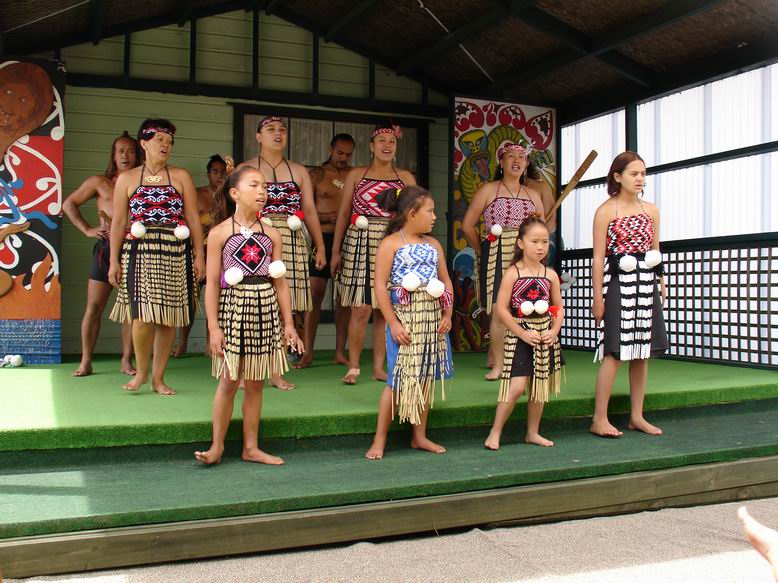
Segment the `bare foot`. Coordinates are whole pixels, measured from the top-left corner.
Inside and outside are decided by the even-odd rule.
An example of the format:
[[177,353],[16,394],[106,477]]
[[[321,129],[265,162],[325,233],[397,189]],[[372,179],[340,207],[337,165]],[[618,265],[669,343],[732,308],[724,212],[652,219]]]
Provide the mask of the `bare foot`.
[[372,377],[371,377],[373,381],[386,382],[388,379],[388,373],[382,370],[378,371],[374,371],[374,373]]
[[533,434],[527,433],[525,437],[525,442],[529,444],[533,444],[546,447],[552,447],[554,444],[554,442],[545,438],[538,434]]
[[590,432],[600,437],[613,438],[618,438],[624,434],[620,431],[607,420],[603,421],[593,421],[590,427]]
[[284,461],[282,458],[271,455],[259,449],[244,449],[241,458],[245,461],[270,465],[283,465]]
[[345,354],[341,353],[337,353],[333,361],[334,363],[343,365],[347,365],[349,364],[348,359]]
[[296,385],[288,382],[284,377],[280,375],[274,374],[271,380],[271,385],[283,391],[286,391],[294,389]]
[[502,372],[501,368],[495,367],[490,368],[492,369],[484,376],[487,381],[494,381],[500,378]]
[[306,352],[293,366],[293,368],[298,369],[302,369],[307,368],[311,366],[313,360],[313,356],[311,352]]
[[411,447],[414,449],[419,449],[439,454],[446,452],[446,448],[440,445],[433,442],[425,437],[422,438],[411,438]]
[[360,374],[360,368],[350,368],[347,373],[342,379],[342,383],[349,385],[355,385],[357,381]]
[[179,357],[183,355],[187,352],[187,343],[179,343],[171,352],[171,356],[175,357],[175,358]]
[[663,431],[659,428],[649,423],[642,417],[638,419],[631,419],[627,427],[631,430],[641,431],[650,435],[662,435]]
[[122,361],[120,368],[120,371],[124,374],[130,376],[134,376],[137,372],[134,366],[129,362]]
[[496,430],[491,430],[484,444],[487,449],[493,450],[497,451],[500,447],[500,443],[501,433],[494,431]]
[[386,443],[385,439],[381,440],[375,438],[370,448],[365,455],[366,459],[371,460],[379,460],[383,458]]
[[770,563],[773,569],[773,574],[778,582],[778,532],[763,525],[751,516],[745,506],[738,509],[738,517],[744,528],[748,541],[754,548],[758,552]]
[[169,396],[176,395],[176,391],[164,383],[160,383],[154,384],[153,382],[152,387],[152,391],[164,396]]
[[124,389],[131,392],[136,392],[140,390],[143,385],[147,382],[147,378],[136,374],[133,379],[123,385]]
[[489,354],[490,355],[487,355],[486,367],[490,369],[494,368],[495,364],[494,362],[494,358]]
[[210,450],[203,452],[199,451],[195,451],[194,454],[195,458],[200,462],[207,465],[212,465],[220,463],[222,456],[223,452],[223,448],[216,448],[215,446],[211,446]]
[[91,363],[84,363],[82,362],[78,368],[72,374],[72,376],[77,377],[84,377],[93,374],[93,369]]

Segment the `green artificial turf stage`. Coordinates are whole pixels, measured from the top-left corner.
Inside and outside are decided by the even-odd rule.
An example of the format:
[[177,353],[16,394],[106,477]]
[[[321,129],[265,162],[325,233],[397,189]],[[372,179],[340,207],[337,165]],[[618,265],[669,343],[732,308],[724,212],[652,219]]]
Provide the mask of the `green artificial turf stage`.
[[[210,359],[192,354],[182,359],[171,359],[166,379],[180,394],[169,398],[152,393],[148,387],[136,394],[120,389],[127,377],[119,373],[117,357],[99,357],[94,364],[96,374],[82,379],[70,376],[77,363],[71,361],[60,365],[34,366],[0,370],[0,451],[130,445],[187,443],[209,440],[212,397],[216,382],[210,375]],[[316,365],[301,371],[292,371],[287,378],[298,385],[292,392],[266,389],[261,434],[263,438],[308,437],[373,432],[377,402],[384,385],[370,380],[367,366],[357,386],[345,386],[339,382],[346,367],[330,364],[332,353],[318,352]],[[646,406],[648,410],[778,397],[778,375],[770,371],[664,360],[651,361]],[[485,354],[455,354],[455,375],[445,403],[437,399],[430,420],[430,427],[456,427],[486,424],[492,422],[499,383],[483,381]],[[591,353],[567,351],[566,383],[562,385],[562,394],[546,407],[545,418],[591,415],[593,405],[593,385],[598,366],[591,362]],[[627,411],[629,406],[626,367],[622,368],[615,385],[611,411]],[[230,430],[231,439],[240,436],[240,396],[236,401],[236,420]],[[518,407],[517,413],[524,416],[525,407]],[[369,362],[370,354],[365,354],[362,362]]]
[[[557,443],[552,449],[526,445],[519,440],[525,425],[513,419],[509,423],[499,452],[485,450],[482,444],[487,432],[486,427],[432,430],[429,436],[448,446],[448,453],[437,455],[408,449],[408,430],[392,435],[385,459],[372,463],[363,458],[371,436],[343,436],[298,440],[265,440],[262,447],[285,458],[286,466],[272,467],[242,462],[233,443],[219,466],[205,467],[193,460],[193,451],[204,444],[11,452],[0,452],[0,538],[144,524],[245,515],[444,494],[633,472],[778,454],[778,399],[660,411],[652,414],[651,419],[664,428],[665,435],[658,437],[627,431],[622,439],[608,440],[589,435],[585,418],[544,421],[543,433]],[[614,419],[623,426],[625,418]]]

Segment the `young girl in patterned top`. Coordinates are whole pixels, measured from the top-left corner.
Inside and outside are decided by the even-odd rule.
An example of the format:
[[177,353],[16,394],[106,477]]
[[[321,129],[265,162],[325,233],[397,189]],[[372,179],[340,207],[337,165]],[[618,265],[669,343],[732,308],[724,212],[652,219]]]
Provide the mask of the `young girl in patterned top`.
[[448,333],[451,328],[452,298],[452,284],[447,271],[442,248],[437,240],[429,236],[436,220],[433,198],[429,192],[418,186],[409,186],[401,189],[393,188],[384,190],[376,200],[383,209],[395,214],[387,226],[387,234],[377,249],[374,292],[386,323],[387,360],[389,377],[380,399],[376,434],[366,457],[373,460],[383,458],[388,431],[396,406],[401,422],[410,421],[412,425],[411,447],[437,453],[446,452],[444,447],[429,440],[426,435],[427,415],[433,404],[436,381],[450,378],[453,368]]
[[539,427],[544,405],[549,399],[550,393],[558,394],[563,360],[558,337],[563,321],[563,313],[559,279],[556,273],[542,264],[549,250],[549,230],[540,215],[533,214],[520,224],[512,263],[502,276],[494,311],[505,326],[506,330],[499,400],[492,429],[485,443],[486,448],[499,450],[502,430],[517,401],[528,387],[528,414],[525,442],[543,446],[553,446],[553,442],[539,435]]
[[278,230],[256,218],[267,200],[265,177],[257,169],[246,166],[230,174],[215,195],[215,226],[209,231],[207,265],[206,310],[214,375],[219,381],[213,404],[213,443],[208,451],[195,453],[195,458],[206,465],[220,462],[224,448],[224,439],[232,416],[234,397],[242,380],[245,391],[242,408],[243,418],[243,460],[274,465],[284,464],[282,459],[264,452],[258,448],[259,421],[261,414],[264,381],[287,370],[286,347],[296,352],[303,352],[302,342],[296,333],[292,317],[290,291],[285,277],[286,269],[282,261],[282,237]]
[[610,199],[599,207],[594,216],[592,281],[594,294],[592,312],[599,330],[599,340],[596,358],[602,362],[596,381],[595,411],[590,431],[602,437],[618,437],[623,434],[608,420],[608,403],[616,374],[622,361],[629,361],[631,408],[629,428],[653,435],[662,434],[661,429],[647,422],[643,416],[643,404],[647,379],[648,358],[659,356],[669,347],[662,310],[666,290],[662,272],[662,257],[659,251],[659,213],[656,206],[639,198],[645,185],[646,169],[644,162],[636,152],[626,151],[615,157],[608,174],[607,186]]

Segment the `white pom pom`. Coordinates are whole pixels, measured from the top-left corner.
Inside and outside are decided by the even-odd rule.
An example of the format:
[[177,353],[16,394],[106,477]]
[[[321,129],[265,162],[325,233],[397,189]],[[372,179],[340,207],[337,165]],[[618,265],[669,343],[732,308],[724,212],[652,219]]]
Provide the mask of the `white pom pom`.
[[401,284],[403,288],[410,292],[415,291],[421,285],[421,281],[419,277],[414,273],[407,273],[403,278]]
[[536,313],[541,315],[546,313],[549,308],[549,303],[545,300],[537,300],[534,305],[534,310],[535,308]]
[[503,234],[503,229],[501,225],[499,224],[494,224],[491,228],[491,234],[495,236],[495,237],[499,237]]
[[657,250],[653,249],[646,252],[644,261],[645,259],[646,266],[650,269],[654,268],[662,262],[663,258],[661,252]]
[[282,260],[277,260],[270,263],[269,268],[269,273],[272,278],[276,279],[282,277],[286,274],[287,270],[285,265]]
[[22,365],[24,361],[22,356],[17,354],[18,355],[10,355],[8,360],[10,364],[10,366],[14,367],[18,367]]
[[174,234],[177,239],[182,240],[189,238],[190,234],[189,228],[183,224],[179,224],[174,230]]
[[535,307],[532,301],[524,301],[520,306],[520,311],[526,316],[530,315],[535,311]]
[[242,281],[244,276],[243,272],[237,267],[231,267],[225,271],[224,276],[225,281],[231,286],[236,285]]
[[635,270],[637,266],[637,260],[634,256],[630,255],[624,255],[619,261],[619,269],[625,272],[631,272]]
[[146,228],[144,224],[139,221],[135,221],[131,226],[130,231],[133,237],[137,238],[141,238],[145,236],[146,232]]
[[369,222],[366,216],[361,215],[356,218],[354,225],[359,229],[362,230],[368,229],[369,225]]
[[268,217],[262,217],[260,220],[261,222],[267,226],[273,226],[273,224],[272,220]]
[[571,282],[564,282],[560,284],[560,290],[562,291],[566,291],[570,290],[572,286]]
[[433,298],[438,298],[442,296],[445,291],[445,286],[442,281],[436,278],[433,278],[427,283],[426,290]]
[[287,219],[287,225],[291,231],[299,231],[302,227],[302,222],[297,215],[290,215]]
[[566,271],[562,272],[560,278],[562,282],[568,282],[573,280],[573,277],[569,272]]

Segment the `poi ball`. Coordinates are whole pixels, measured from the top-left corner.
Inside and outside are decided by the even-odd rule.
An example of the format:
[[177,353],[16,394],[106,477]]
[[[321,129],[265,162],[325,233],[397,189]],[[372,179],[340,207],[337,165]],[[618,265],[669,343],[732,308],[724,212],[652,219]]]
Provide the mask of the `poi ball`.
[[433,278],[428,281],[426,288],[426,291],[434,298],[438,298],[442,296],[445,291],[445,286],[442,281],[436,278]]
[[403,288],[410,292],[413,292],[418,289],[421,284],[420,278],[414,273],[407,273],[402,279],[401,284]]
[[536,312],[541,315],[546,313],[549,308],[549,303],[545,300],[537,300],[534,304],[534,308]]
[[501,225],[499,224],[494,224],[491,228],[490,232],[496,237],[500,237],[503,233],[503,229]]
[[262,217],[261,216],[260,221],[267,226],[273,226],[273,224],[272,220],[268,217]]
[[562,291],[566,291],[570,290],[572,286],[571,282],[564,282],[560,284],[560,288]]
[[634,256],[630,255],[624,255],[619,261],[619,269],[625,272],[631,272],[635,270],[637,266],[637,260]]
[[269,268],[269,273],[272,278],[276,279],[282,277],[286,274],[287,270],[285,265],[282,260],[277,260],[270,263]]
[[645,253],[645,260],[646,266],[650,269],[655,267],[661,263],[663,259],[661,252],[657,250],[653,249]]
[[239,283],[243,280],[244,276],[243,272],[237,267],[230,267],[225,271],[224,276],[225,281],[231,286],[237,285]]
[[144,224],[140,221],[135,221],[131,226],[130,232],[133,237],[137,238],[141,238],[145,236],[147,230]]
[[183,224],[179,224],[174,230],[174,234],[176,238],[180,240],[184,240],[190,237],[190,230],[187,226]]
[[368,218],[363,215],[361,215],[356,218],[354,223],[357,228],[361,230],[363,230],[368,229],[369,225],[369,223]]
[[302,222],[300,218],[296,215],[290,215],[287,219],[287,225],[289,229],[293,231],[299,231],[302,227]]
[[520,306],[520,310],[522,314],[526,316],[531,315],[535,311],[535,307],[532,301],[524,301]]
[[560,278],[562,282],[570,282],[573,278],[573,276],[567,271],[565,271],[561,273]]

